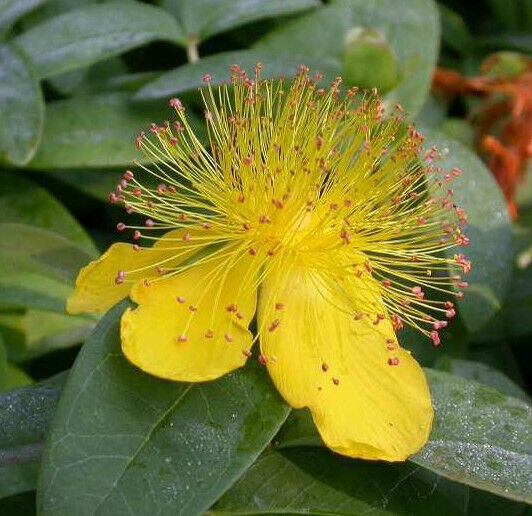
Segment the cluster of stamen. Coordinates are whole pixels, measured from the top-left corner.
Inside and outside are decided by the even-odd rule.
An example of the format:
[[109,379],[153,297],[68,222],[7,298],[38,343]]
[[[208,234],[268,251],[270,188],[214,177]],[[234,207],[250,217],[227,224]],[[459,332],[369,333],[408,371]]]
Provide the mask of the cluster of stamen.
[[[176,122],[150,126],[151,136],[141,133],[135,143],[152,161],[151,167],[137,165],[156,180],[152,187],[140,181],[128,170],[109,200],[122,204],[127,212],[145,215],[145,224],[139,227],[118,223],[118,231],[132,231],[134,249],[142,252],[169,230],[183,230],[172,257],[152,263],[158,275],[148,281],[162,281],[194,265],[179,258],[197,253],[196,265],[220,258],[234,264],[235,256],[249,255],[257,262],[255,273],[244,279],[238,291],[256,288],[282,262],[287,273],[296,268],[307,271],[322,287],[323,295],[355,320],[376,326],[389,319],[397,332],[407,323],[429,337],[435,346],[440,346],[440,332],[457,313],[453,299],[462,297],[471,264],[465,256],[451,250],[470,243],[462,230],[468,219],[463,210],[454,204],[451,182],[462,173],[457,168],[447,171],[437,165],[440,154],[437,148],[424,149],[422,134],[406,123],[400,105],[385,117],[384,107],[376,91],[360,93],[354,87],[342,93],[340,77],[324,88],[319,75],[312,77],[304,66],[290,86],[282,80],[260,80],[260,64],[251,77],[233,65],[230,84],[213,89],[208,75],[204,77],[207,88],[200,90],[204,100],[208,147],[197,138],[179,99],[169,100],[177,115]],[[287,300],[277,300],[256,334],[275,331],[282,323],[282,311]],[[135,281],[146,267],[132,271],[118,270],[115,282]],[[389,338],[383,344],[390,353],[388,365],[398,365],[395,342]],[[234,303],[226,308],[231,320],[239,318],[237,292]],[[224,266],[208,280],[212,285],[222,276]],[[211,328],[205,328],[205,338],[217,338]],[[222,335],[228,343],[233,340],[229,329]],[[175,338],[181,343],[188,341],[185,333]],[[185,305],[185,298],[178,294],[177,303]],[[188,306],[191,314],[202,306]],[[320,367],[326,373],[330,366],[324,362]],[[260,356],[262,363],[273,358]]]

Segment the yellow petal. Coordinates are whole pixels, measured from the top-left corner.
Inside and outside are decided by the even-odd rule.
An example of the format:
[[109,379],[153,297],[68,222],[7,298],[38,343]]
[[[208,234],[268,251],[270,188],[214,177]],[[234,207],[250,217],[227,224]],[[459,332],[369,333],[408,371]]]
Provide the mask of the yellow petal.
[[[184,254],[177,249],[181,238],[187,231],[184,228],[166,233],[154,246],[157,250],[149,249],[140,249],[135,251],[132,244],[122,243],[115,243],[98,259],[81,269],[76,280],[75,290],[68,298],[66,306],[67,313],[74,314],[93,312],[102,312],[109,309],[122,299],[128,296],[133,284],[139,279],[150,278],[157,275],[156,264],[166,260],[179,253],[178,258],[172,262],[172,266],[189,257],[194,251],[192,250]],[[128,271],[141,268],[145,269],[128,275],[124,283],[118,284],[115,281],[119,270]],[[171,265],[165,261],[164,265]]]
[[[325,444],[334,451],[352,457],[393,461],[404,460],[423,446],[429,436],[433,415],[429,390],[422,369],[406,350],[399,348],[390,322],[384,319],[374,326],[375,317],[364,316],[359,321],[330,303],[305,271],[293,270],[290,274],[272,273],[263,285],[259,307],[259,324],[268,328],[261,335],[261,346],[272,379],[287,402],[295,408],[308,407]],[[388,365],[389,358],[399,358],[398,365]],[[273,329],[271,321],[278,317],[278,326]],[[274,310],[276,305],[283,304],[282,310]],[[386,348],[393,345],[396,349],[391,351]]]
[[121,334],[123,352],[131,362],[146,372],[159,377],[180,381],[195,382],[212,380],[245,364],[246,353],[252,346],[252,334],[247,330],[256,308],[255,271],[252,264],[253,259],[247,255],[233,263],[219,257],[194,266],[172,277],[154,281],[147,286],[142,282],[138,282],[131,291],[131,297],[139,305],[135,310],[128,309],[122,317]]

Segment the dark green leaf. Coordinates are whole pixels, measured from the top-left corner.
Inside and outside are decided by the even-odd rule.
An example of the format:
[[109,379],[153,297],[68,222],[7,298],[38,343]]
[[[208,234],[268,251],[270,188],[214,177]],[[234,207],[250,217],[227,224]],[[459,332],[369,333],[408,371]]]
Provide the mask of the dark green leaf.
[[[350,29],[357,26],[375,28],[384,34],[395,51],[398,59],[402,80],[399,84],[387,97],[390,103],[400,102],[408,113],[413,116],[419,111],[428,93],[434,67],[436,63],[439,39],[438,13],[433,0],[416,0],[400,3],[393,0],[333,0],[330,4],[284,26],[268,35],[256,44],[256,48],[282,55],[289,55],[295,53],[311,57],[322,57],[335,58],[341,64],[345,36]],[[337,74],[341,73],[340,65]]]
[[[127,93],[111,93],[96,96],[78,97],[49,104],[43,140],[38,153],[29,165],[31,168],[42,169],[52,168],[125,166],[132,165],[133,161],[147,162],[147,159],[142,152],[135,148],[134,141],[137,134],[146,129],[151,122],[161,122],[166,118],[172,117],[173,113],[160,102],[143,104],[129,102]],[[192,125],[198,125],[197,118],[189,110],[187,114]]]
[[[435,416],[432,432],[428,442],[419,453],[411,457],[411,461],[450,479],[518,501],[532,502],[532,493],[529,483],[532,473],[532,409],[527,403],[503,394],[493,388],[440,371],[425,369],[432,394]],[[281,448],[297,446],[315,446],[322,443],[307,411],[294,411],[278,436],[277,445]]]
[[444,5],[438,3],[442,28],[442,40],[444,45],[458,52],[465,52],[471,41],[471,35],[467,26],[462,17],[456,12]]
[[6,386],[6,390],[16,389],[24,386],[31,385],[33,381],[23,370],[14,365],[7,363]]
[[284,15],[293,14],[319,5],[318,0],[270,0],[266,1],[258,0],[160,0],[160,5],[172,13],[180,22],[187,37],[201,41],[221,32],[226,31],[234,27],[238,27],[250,22],[266,18],[278,17]]
[[34,9],[48,0],[0,0],[0,32],[8,27],[19,18],[28,12]]
[[320,70],[329,77],[333,76],[338,64],[335,60],[324,57],[320,58],[311,58],[298,56],[293,54],[276,56],[267,52],[248,50],[220,53],[205,58],[194,64],[188,64],[162,74],[158,78],[142,87],[135,96],[136,99],[148,99],[167,98],[172,95],[193,89],[204,85],[202,78],[207,72],[211,77],[211,85],[229,82],[231,73],[230,68],[232,64],[237,64],[250,72],[259,60],[263,65],[262,77],[267,78],[283,76],[291,77],[297,73],[298,66],[303,63],[310,66],[315,70]]
[[52,231],[86,248],[90,252],[95,253],[96,249],[91,239],[82,227],[66,209],[46,190],[33,182],[15,174],[0,170],[0,211],[3,223],[21,223]]
[[476,381],[492,387],[503,393],[530,403],[530,399],[526,392],[503,373],[488,365],[478,362],[447,357],[441,357],[435,364],[436,368],[464,378]]
[[247,469],[273,436],[288,413],[288,408],[280,399],[263,369],[253,363],[214,382],[195,384],[185,384],[160,380],[138,370],[125,359],[120,348],[119,321],[127,303],[122,303],[107,314],[89,338],[79,354],[60,401],[44,456],[38,503],[42,515],[120,514],[127,510],[135,514],[161,513],[168,514],[201,514]]
[[513,237],[504,197],[490,172],[484,165],[477,155],[458,143],[444,136],[427,132],[427,146],[436,145],[439,150],[448,149],[448,155],[437,164],[448,169],[456,167],[464,172],[449,185],[454,191],[453,201],[467,212],[468,224],[465,229],[471,243],[460,251],[467,255],[473,264],[473,269],[466,279],[470,285],[466,290],[464,299],[459,300],[459,312],[470,332],[476,331],[485,324],[500,308],[511,279],[513,252]]
[[93,258],[92,254],[56,233],[21,224],[7,224],[0,224],[1,237],[0,242],[0,261],[2,265],[0,272],[0,306],[12,308],[35,308],[63,312],[65,300],[72,289],[73,282],[80,268],[85,265]]
[[360,515],[369,513],[381,516],[388,515],[433,515],[464,514],[464,508],[467,504],[468,489],[439,478],[434,474],[412,464],[390,464],[354,460],[335,455],[327,450],[301,448],[265,453],[219,501],[212,510],[214,515],[295,514],[326,515]]
[[24,165],[32,158],[37,148],[41,135],[44,118],[44,106],[41,89],[37,79],[28,62],[14,46],[0,46],[0,118],[2,122],[0,126],[0,159],[16,165]]
[[4,338],[9,358],[13,362],[20,362],[30,360],[54,350],[66,348],[82,342],[96,324],[96,319],[86,316],[75,316],[54,312],[50,312],[39,310],[27,310],[21,313],[17,312],[0,312],[0,333]]
[[517,32],[496,34],[495,35],[480,37],[473,40],[475,48],[482,49],[483,55],[489,50],[514,50],[526,53],[532,53],[532,35],[530,31],[521,33]]
[[169,40],[177,43],[182,42],[183,32],[175,20],[156,7],[136,2],[115,1],[99,5],[92,5],[71,11],[48,20],[24,33],[15,40],[25,51],[33,62],[40,77],[45,78],[85,66],[155,40]]
[[44,436],[54,415],[61,388],[66,378],[66,373],[62,373],[35,385],[13,390],[0,395],[0,498],[8,496],[21,492],[32,490],[36,488],[39,463],[44,440]]

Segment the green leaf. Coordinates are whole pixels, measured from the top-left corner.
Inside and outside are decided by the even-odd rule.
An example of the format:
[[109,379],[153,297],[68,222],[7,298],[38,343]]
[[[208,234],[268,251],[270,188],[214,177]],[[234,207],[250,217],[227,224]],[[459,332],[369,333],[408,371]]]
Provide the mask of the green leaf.
[[318,0],[269,0],[265,2],[260,0],[159,0],[160,5],[173,14],[180,22],[187,37],[200,42],[214,35],[245,24],[251,22],[266,18],[272,18],[297,13],[319,5]]
[[16,312],[0,312],[0,334],[4,339],[9,358],[12,362],[20,362],[30,360],[52,351],[69,347],[81,343],[94,327],[97,319],[85,316],[74,316],[60,313],[37,310],[27,310],[22,313]]
[[50,433],[44,456],[38,498],[38,506],[43,516],[99,513],[120,514],[128,510],[136,515],[153,512],[199,514],[206,510],[252,463],[276,432],[288,413],[288,408],[280,399],[263,368],[253,362],[215,382],[188,384],[165,381],[147,375],[130,364],[120,351],[119,320],[128,303],[123,302],[105,316],[82,348],[62,395]]
[[[36,169],[82,167],[118,167],[131,165],[135,161],[144,162],[148,161],[142,152],[135,148],[134,141],[138,133],[146,129],[151,122],[164,120],[174,114],[162,103],[133,103],[129,101],[127,93],[110,93],[96,96],[78,97],[49,104],[43,140],[38,152],[29,167]],[[192,126],[199,126],[198,118],[189,110],[187,115]]]
[[[428,442],[420,452],[409,459],[415,463],[452,480],[485,490],[510,499],[532,503],[532,492],[528,484],[532,474],[532,408],[525,402],[503,394],[488,386],[440,371],[425,369],[431,390],[435,416],[432,432]],[[308,411],[293,411],[277,439],[277,447],[282,448],[301,446],[315,446],[322,443],[313,424]]]
[[0,395],[0,498],[35,489],[41,454],[45,434],[54,415],[61,389],[67,374],[63,373],[34,385],[13,390]]
[[442,41],[444,45],[455,51],[460,52],[466,51],[468,46],[471,42],[471,35],[465,22],[460,15],[448,7],[438,2],[438,6],[442,28]]
[[44,117],[44,103],[39,83],[34,72],[24,56],[13,46],[0,46],[0,118],[2,122],[0,126],[0,159],[16,165],[24,165],[32,158],[40,141]]
[[448,357],[442,357],[436,361],[435,367],[446,372],[490,386],[505,394],[522,400],[530,405],[530,398],[526,392],[503,373],[491,366],[478,362],[460,359],[456,359]]
[[335,60],[324,57],[318,58],[301,57],[293,54],[276,56],[263,51],[244,50],[240,51],[220,53],[204,58],[193,64],[188,64],[162,74],[157,78],[144,86],[137,92],[134,98],[140,100],[166,98],[172,95],[193,89],[204,85],[203,76],[208,73],[211,77],[211,85],[228,83],[231,75],[230,69],[231,65],[237,64],[250,72],[258,61],[263,62],[262,78],[269,78],[283,76],[291,77],[296,75],[299,65],[303,63],[321,71],[332,79],[337,65]]
[[24,371],[14,365],[7,363],[7,386],[6,390],[10,390],[33,384],[33,379],[27,375]]
[[26,225],[5,223],[0,225],[1,238],[0,243],[0,261],[2,265],[0,272],[0,306],[11,308],[35,308],[63,312],[66,298],[71,291],[74,280],[80,268],[88,263],[94,257],[87,250],[55,233]]
[[28,12],[34,9],[47,1],[48,0],[0,0],[0,32],[4,30],[14,23],[19,18]]
[[183,33],[176,21],[159,8],[137,2],[114,1],[99,5],[92,5],[73,10],[50,19],[24,33],[15,40],[25,51],[35,66],[40,78],[47,78],[70,70],[74,70],[156,40],[167,40],[177,43],[182,42]]
[[434,474],[412,464],[390,464],[354,460],[335,455],[326,449],[295,449],[265,453],[217,503],[211,513],[215,515],[258,514],[360,515],[368,513],[378,515],[421,514],[428,515],[464,514],[463,507],[467,505],[468,488],[439,478]]
[[96,253],[96,247],[84,229],[66,209],[45,189],[33,182],[19,175],[0,170],[0,209],[3,223],[21,223],[52,231],[87,249],[90,253]]
[[[454,190],[453,201],[467,212],[468,224],[464,230],[470,239],[470,245],[459,250],[470,258],[473,265],[472,271],[466,278],[470,285],[465,291],[465,297],[458,300],[459,312],[470,332],[474,332],[486,324],[491,317],[499,310],[511,280],[513,252],[513,240],[511,227],[504,197],[490,172],[484,165],[477,155],[458,143],[442,135],[429,132],[425,133],[427,148],[435,144],[440,151],[448,148],[448,155],[437,164],[449,170],[455,166],[464,172],[448,185]],[[453,254],[458,251],[452,249]]]
[[387,97],[390,103],[400,102],[408,113],[413,117],[419,111],[428,93],[438,51],[439,35],[438,13],[433,0],[414,0],[407,2],[397,2],[393,0],[333,0],[330,4],[283,26],[278,30],[271,33],[258,42],[255,48],[281,55],[297,54],[312,57],[325,57],[337,59],[339,64],[337,74],[341,73],[341,64],[345,36],[350,29],[356,26],[376,29],[383,33],[396,53],[403,78],[399,84]]
[[255,463],[216,504],[209,514],[226,516],[235,515],[269,514],[352,515],[374,514],[379,516],[392,515],[446,516],[450,514],[476,516],[480,513],[484,516],[517,516],[524,513],[526,506],[452,482],[413,464],[358,461],[335,455],[327,450],[299,448],[274,452],[265,452]]

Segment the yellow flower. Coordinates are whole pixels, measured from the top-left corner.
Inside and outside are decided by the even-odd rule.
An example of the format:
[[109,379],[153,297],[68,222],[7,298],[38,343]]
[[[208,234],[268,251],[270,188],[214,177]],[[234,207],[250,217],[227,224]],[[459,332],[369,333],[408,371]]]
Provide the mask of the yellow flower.
[[[121,322],[122,350],[132,363],[152,375],[177,381],[200,382],[214,379],[244,365],[255,341],[260,341],[260,359],[283,397],[294,408],[308,407],[326,445],[340,454],[369,459],[402,460],[421,448],[429,436],[433,415],[429,391],[421,367],[398,343],[395,333],[406,322],[439,344],[438,332],[456,312],[446,295],[458,295],[455,284],[463,285],[457,273],[471,267],[463,255],[450,256],[445,250],[468,243],[458,224],[466,215],[452,203],[448,181],[460,171],[445,172],[433,165],[437,149],[423,150],[423,135],[403,122],[400,106],[386,119],[376,92],[358,95],[354,88],[341,95],[339,78],[325,89],[303,66],[293,83],[261,80],[259,64],[251,78],[234,65],[230,85],[203,91],[209,147],[204,147],[189,125],[182,102],[172,98],[179,121],[151,127],[152,137],[141,134],[136,142],[153,161],[151,168],[142,168],[157,180],[150,186],[128,171],[110,200],[124,204],[126,210],[147,217],[143,226],[118,225],[118,230],[133,229],[134,244],[118,243],[81,271],[67,306],[69,313],[106,310],[128,295],[138,306],[125,312]],[[256,314],[256,331],[248,330]]]

